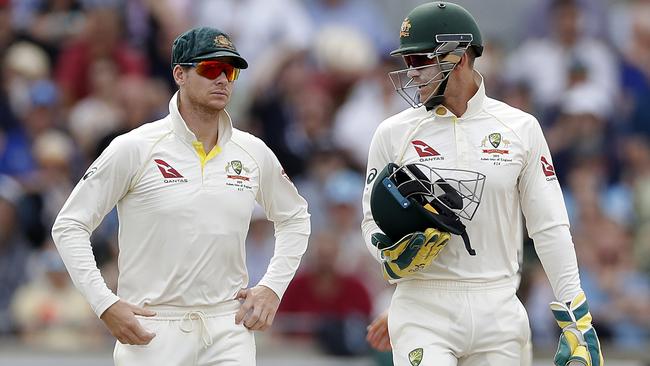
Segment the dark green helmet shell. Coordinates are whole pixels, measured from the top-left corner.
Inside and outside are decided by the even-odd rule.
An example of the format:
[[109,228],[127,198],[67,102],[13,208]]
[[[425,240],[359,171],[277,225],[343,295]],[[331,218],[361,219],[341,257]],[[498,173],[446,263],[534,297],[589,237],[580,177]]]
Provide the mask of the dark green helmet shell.
[[400,47],[390,53],[395,56],[417,53],[433,52],[441,43],[436,41],[436,36],[448,34],[471,34],[473,38],[470,45],[474,50],[477,57],[482,54],[483,46],[482,37],[476,21],[468,11],[459,5],[447,2],[430,2],[418,6],[412,10],[404,20],[400,29]]
[[[403,167],[390,163],[378,174],[372,189],[370,202],[373,218],[378,226],[391,240],[396,241],[408,234],[418,231],[422,232],[428,228],[435,228],[445,232],[460,235],[465,231],[465,227],[454,213],[439,206],[435,207],[440,211],[445,210],[446,216],[429,211],[424,207],[425,203],[423,195],[414,195],[407,198],[405,193],[410,183],[402,184],[408,179],[401,175],[400,171],[406,169],[418,176],[419,180],[430,185],[429,180],[413,165],[407,165]],[[454,202],[462,207],[462,200],[459,195],[460,203]]]

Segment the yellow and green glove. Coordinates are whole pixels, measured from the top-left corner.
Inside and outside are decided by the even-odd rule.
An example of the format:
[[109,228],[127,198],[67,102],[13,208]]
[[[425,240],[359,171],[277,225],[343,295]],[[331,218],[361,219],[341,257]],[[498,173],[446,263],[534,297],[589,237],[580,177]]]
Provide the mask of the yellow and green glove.
[[372,244],[378,248],[380,252],[382,263],[382,271],[385,279],[390,280],[399,279],[413,274],[420,271],[429,266],[448,242],[451,234],[430,228],[422,232],[417,232],[409,234],[405,236],[396,242],[392,242],[389,237],[381,233],[376,233],[372,235]]
[[556,353],[554,359],[554,364],[558,366],[575,366],[579,365],[594,366],[603,366],[604,362],[599,341],[596,332],[591,323],[592,319],[584,293],[580,292],[570,303],[551,302],[550,307],[555,318],[562,331]]

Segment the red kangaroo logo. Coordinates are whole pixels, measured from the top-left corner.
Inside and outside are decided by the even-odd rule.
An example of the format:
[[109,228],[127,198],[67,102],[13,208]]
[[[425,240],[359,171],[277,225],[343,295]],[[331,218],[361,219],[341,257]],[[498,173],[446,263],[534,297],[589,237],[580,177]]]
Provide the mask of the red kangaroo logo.
[[440,155],[437,151],[424,142],[420,140],[413,140],[412,143],[417,152],[420,157],[436,156]]
[[553,176],[555,175],[555,171],[553,166],[548,162],[544,156],[542,156],[541,159],[543,173],[548,177]]
[[158,167],[164,178],[183,178],[183,176],[176,170],[166,162],[164,160],[160,159],[154,159]]

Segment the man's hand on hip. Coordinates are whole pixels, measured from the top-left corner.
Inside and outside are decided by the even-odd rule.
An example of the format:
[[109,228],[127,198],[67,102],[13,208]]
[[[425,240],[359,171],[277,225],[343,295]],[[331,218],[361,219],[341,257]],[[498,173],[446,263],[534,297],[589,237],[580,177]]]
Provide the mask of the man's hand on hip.
[[373,321],[367,328],[367,334],[366,339],[373,349],[382,352],[386,352],[392,350],[388,328],[388,311],[386,311],[376,317]]
[[154,312],[131,304],[120,300],[108,308],[100,317],[113,336],[122,344],[139,345],[147,345],[156,335],[144,329],[134,315],[138,315],[150,317],[157,314]]
[[251,330],[258,330],[263,331],[267,329],[271,326],[280,303],[279,297],[274,291],[267,287],[259,285],[252,288],[239,290],[236,299],[244,301],[236,315],[235,320],[236,324],[242,324],[247,328]]

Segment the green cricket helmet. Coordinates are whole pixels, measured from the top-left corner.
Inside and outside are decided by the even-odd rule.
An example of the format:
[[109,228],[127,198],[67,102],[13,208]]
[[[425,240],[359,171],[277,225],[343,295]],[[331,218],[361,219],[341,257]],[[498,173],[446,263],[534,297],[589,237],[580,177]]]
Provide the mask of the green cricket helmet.
[[376,177],[372,188],[370,203],[373,219],[381,230],[394,242],[413,232],[422,232],[430,227],[462,237],[467,251],[474,256],[475,252],[471,247],[465,226],[460,219],[471,220],[479,206],[482,195],[485,178],[484,174],[468,170],[435,168],[417,163],[399,166],[390,162]]
[[[414,108],[424,105],[430,109],[442,102],[447,80],[451,72],[467,49],[471,47],[476,57],[480,56],[483,51],[482,37],[476,21],[468,11],[459,5],[447,2],[432,2],[423,4],[413,9],[403,21],[400,30],[400,47],[390,53],[394,56],[403,56],[409,68],[389,73],[390,78],[397,92]],[[415,80],[407,75],[408,70],[416,69],[420,72],[429,67],[438,67],[437,73],[428,76],[423,80]],[[419,88],[431,83],[438,83],[437,87],[426,100],[420,100]]]

